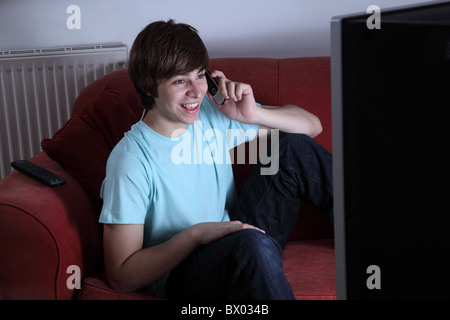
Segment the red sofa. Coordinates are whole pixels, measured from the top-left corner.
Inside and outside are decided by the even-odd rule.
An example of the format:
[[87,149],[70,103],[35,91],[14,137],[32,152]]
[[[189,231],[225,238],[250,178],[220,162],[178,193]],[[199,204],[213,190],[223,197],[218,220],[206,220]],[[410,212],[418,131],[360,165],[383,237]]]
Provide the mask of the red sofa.
[[[111,73],[89,85],[81,92],[74,105],[71,118],[53,137],[42,141],[43,150],[30,160],[68,180],[66,185],[54,188],[49,188],[17,172],[13,172],[0,182],[0,299],[154,299],[155,297],[143,291],[132,293],[117,292],[109,288],[105,281],[102,250],[102,225],[97,222],[102,200],[98,197],[100,185],[104,176],[106,160],[111,150],[133,123],[138,121],[142,113],[138,97],[125,70],[119,70]],[[329,57],[287,59],[239,58],[212,59],[210,69],[223,70],[229,78],[251,84],[258,102],[270,105],[297,104],[317,115],[322,120],[323,132],[315,139],[331,152],[331,126],[330,61]],[[333,228],[314,206],[305,202],[300,211],[298,221],[283,251],[283,257],[285,272],[297,299],[336,299]],[[249,173],[251,165],[234,165],[235,177],[238,190]],[[77,281],[79,274],[81,281],[81,290]]]

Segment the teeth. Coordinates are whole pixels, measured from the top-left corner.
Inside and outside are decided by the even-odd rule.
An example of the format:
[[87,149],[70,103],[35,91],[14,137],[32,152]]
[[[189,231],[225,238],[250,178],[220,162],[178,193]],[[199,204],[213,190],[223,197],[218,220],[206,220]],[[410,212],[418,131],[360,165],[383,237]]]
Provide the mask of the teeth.
[[198,105],[198,103],[193,103],[195,104],[182,104],[182,107],[188,109],[193,109],[197,107]]

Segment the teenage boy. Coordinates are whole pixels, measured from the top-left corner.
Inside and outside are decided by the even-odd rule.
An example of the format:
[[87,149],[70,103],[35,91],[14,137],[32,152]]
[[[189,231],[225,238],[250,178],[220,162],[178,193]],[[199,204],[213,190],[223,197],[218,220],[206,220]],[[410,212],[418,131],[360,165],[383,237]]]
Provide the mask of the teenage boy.
[[[171,20],[152,23],[139,33],[130,52],[129,73],[146,112],[145,116],[127,132],[108,158],[106,177],[100,190],[104,202],[100,220],[104,225],[104,254],[106,273],[110,286],[118,290],[133,291],[146,287],[157,296],[165,298],[250,299],[294,299],[293,293],[283,272],[281,249],[289,234],[296,219],[301,200],[307,198],[332,218],[331,155],[311,139],[322,131],[319,118],[294,104],[280,107],[259,106],[256,102],[250,85],[229,80],[220,70],[211,73],[218,81],[220,90],[227,100],[223,105],[216,105],[207,92],[205,72],[209,62],[207,51],[195,28],[185,24],[176,24]],[[225,153],[237,145],[236,141],[255,139],[259,128],[276,128],[283,132],[279,140],[279,171],[272,175],[260,175],[261,164],[257,164],[238,200],[235,193],[231,163],[225,162],[194,161],[186,164],[173,161],[174,150],[182,141],[192,147],[192,155],[218,152],[219,147],[226,147]],[[221,143],[219,136],[198,138],[198,132],[204,133],[208,130],[223,132],[230,129],[238,138]]]

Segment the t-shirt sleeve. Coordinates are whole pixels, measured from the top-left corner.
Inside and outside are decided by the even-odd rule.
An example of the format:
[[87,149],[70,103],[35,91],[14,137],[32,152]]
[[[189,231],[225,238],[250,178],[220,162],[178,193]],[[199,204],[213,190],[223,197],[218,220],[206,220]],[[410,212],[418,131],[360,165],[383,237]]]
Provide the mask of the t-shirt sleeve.
[[123,151],[113,152],[108,159],[106,170],[106,175],[101,188],[100,195],[103,200],[103,205],[99,220],[100,223],[123,224],[144,224],[151,193],[151,184],[145,170],[145,168],[138,158],[127,152]]

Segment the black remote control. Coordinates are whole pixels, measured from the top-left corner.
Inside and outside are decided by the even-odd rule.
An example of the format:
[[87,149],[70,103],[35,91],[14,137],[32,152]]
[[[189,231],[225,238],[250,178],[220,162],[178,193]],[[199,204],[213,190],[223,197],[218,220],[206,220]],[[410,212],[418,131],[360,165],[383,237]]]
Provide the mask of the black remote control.
[[34,179],[48,186],[55,187],[55,186],[64,185],[66,182],[66,180],[47,170],[29,161],[25,160],[12,161],[11,165],[13,168]]

